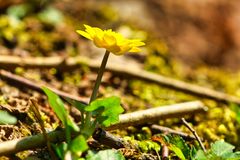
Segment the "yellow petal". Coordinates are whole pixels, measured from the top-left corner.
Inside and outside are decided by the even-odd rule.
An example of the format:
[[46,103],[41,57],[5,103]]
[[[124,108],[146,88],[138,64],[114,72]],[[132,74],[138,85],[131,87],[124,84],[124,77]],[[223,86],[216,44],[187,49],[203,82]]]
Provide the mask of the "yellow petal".
[[102,32],[104,31],[96,27],[93,27],[94,34],[96,35],[100,34],[103,35],[104,33]]
[[117,45],[122,46],[131,46],[128,44],[130,44],[128,40],[126,39],[117,39]]
[[141,50],[141,49],[137,47],[133,47],[130,51],[129,49],[129,52],[140,52]]
[[84,27],[87,29],[89,29],[94,28],[86,24],[84,24]]
[[92,38],[95,34],[94,28],[85,24],[84,26],[86,29],[85,30],[88,34],[89,32],[89,34]]
[[113,36],[109,35],[105,33],[103,37],[104,42],[105,40],[106,45],[107,45],[111,46],[116,44],[116,38]]
[[131,40],[133,46],[137,46],[136,47],[145,45],[145,43],[139,40]]
[[115,45],[111,46],[106,47],[106,49],[114,54],[115,54],[121,50],[119,46]]
[[129,39],[125,38],[120,34],[111,30],[112,29],[105,30],[101,30],[101,29],[96,27],[92,27],[88,25],[84,25],[85,27],[85,31],[79,30],[77,30],[77,34],[78,33],[84,37],[93,41],[96,46],[100,48],[104,48],[116,55],[121,55],[127,52],[138,52],[141,50],[137,47],[145,45],[145,43],[138,39]]
[[92,37],[86,32],[81,30],[77,30],[76,32],[86,38],[92,40]]
[[124,46],[120,46],[121,50],[122,53],[126,53],[127,52],[132,48],[128,45],[122,45]]
[[99,36],[95,36],[93,39],[94,44],[98,47],[101,48],[105,48],[106,46],[106,45],[102,39],[103,38]]
[[105,31],[108,32],[110,33],[113,32],[112,29],[108,29],[108,30]]

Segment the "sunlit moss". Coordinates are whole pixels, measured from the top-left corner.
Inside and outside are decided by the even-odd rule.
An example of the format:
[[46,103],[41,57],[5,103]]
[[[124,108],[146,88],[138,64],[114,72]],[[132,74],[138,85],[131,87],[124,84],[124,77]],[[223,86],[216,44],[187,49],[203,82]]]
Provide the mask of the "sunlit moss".
[[15,73],[19,75],[21,75],[25,72],[24,68],[20,67],[18,67],[15,69]]

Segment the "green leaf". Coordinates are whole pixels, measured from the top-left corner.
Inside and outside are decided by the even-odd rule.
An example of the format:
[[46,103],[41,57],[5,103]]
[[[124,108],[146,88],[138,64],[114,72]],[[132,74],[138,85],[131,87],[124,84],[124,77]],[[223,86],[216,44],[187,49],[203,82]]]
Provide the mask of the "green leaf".
[[169,149],[173,151],[177,156],[178,157],[182,160],[186,160],[186,159],[183,153],[180,148],[179,148],[176,146],[172,144],[170,144]]
[[197,154],[197,150],[196,150],[195,146],[191,146],[190,153],[190,159],[194,159],[195,155]]
[[240,123],[240,105],[234,104],[236,103],[231,103],[230,106],[231,109],[235,112],[236,116],[236,120],[238,123],[239,125]]
[[68,124],[67,123],[67,116],[68,116],[67,112],[64,107],[64,105],[62,101],[59,96],[52,91],[46,87],[43,87],[43,90],[48,97],[48,98],[50,105],[54,111],[57,115],[60,120],[61,120],[64,125]]
[[76,123],[70,118],[69,117],[68,115],[67,120],[67,126],[74,130],[76,132],[80,131],[80,129]]
[[99,152],[95,154],[92,152],[91,152],[87,155],[86,160],[125,160],[125,158],[120,152],[115,150],[109,149],[110,150],[105,150],[99,151]]
[[84,113],[85,112],[85,108],[87,105],[82,103],[82,102],[77,101],[66,97],[67,98],[64,98],[66,101],[78,109],[80,112]]
[[17,121],[17,119],[9,114],[8,112],[4,111],[0,111],[0,124],[15,124]]
[[212,153],[213,153],[218,156],[221,157],[221,156],[230,152],[230,153],[234,151],[233,150],[235,147],[232,145],[223,141],[224,140],[221,140],[217,141],[215,143],[211,144],[211,149]]
[[189,147],[183,138],[177,135],[174,135],[169,137],[171,145],[172,144],[173,144],[181,150],[186,158],[189,159],[190,155],[190,149]]
[[71,151],[72,152],[79,156],[81,156],[82,152],[86,151],[88,149],[88,145],[83,135],[80,135],[78,136],[72,140],[69,146]]
[[195,156],[194,160],[208,160],[203,150],[198,150]]
[[221,156],[221,158],[229,160],[239,160],[240,158],[240,152],[234,152],[236,153],[230,152],[226,153]]
[[206,153],[205,153],[201,150],[198,151],[194,159],[197,160],[239,160],[240,158],[240,152],[233,152],[234,146],[230,144],[223,141],[224,140],[220,140],[218,141],[217,141],[212,144],[211,145],[211,149]]
[[85,111],[92,112],[92,115],[95,116],[97,122],[101,125],[105,127],[107,127],[118,122],[119,120],[119,115],[124,111],[120,104],[120,98],[114,96],[112,97],[102,99],[98,99],[94,101],[88,106],[85,109]]
[[90,137],[91,135],[92,137],[92,133],[93,135],[95,128],[96,130],[96,126],[97,125],[93,124],[86,125],[86,122],[83,127],[81,129],[81,134],[84,135],[84,136],[86,139]]
[[66,152],[68,147],[67,143],[62,143],[59,145],[52,144],[53,147],[57,155],[60,159],[64,159],[65,153]]
[[59,96],[49,89],[45,87],[43,87],[43,91],[47,94],[49,102],[51,107],[57,115],[58,117],[62,122],[66,128],[66,133],[69,140],[70,136],[70,128],[74,130],[75,131],[79,131],[79,127],[76,124],[69,116],[68,112],[67,112],[61,99]]

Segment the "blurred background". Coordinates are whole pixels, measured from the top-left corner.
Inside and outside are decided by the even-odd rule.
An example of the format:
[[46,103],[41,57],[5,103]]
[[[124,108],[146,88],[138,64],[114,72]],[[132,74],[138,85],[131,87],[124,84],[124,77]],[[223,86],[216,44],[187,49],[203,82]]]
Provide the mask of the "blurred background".
[[[7,49],[17,49],[23,52],[27,51],[38,52],[46,56],[49,52],[56,51],[78,52],[78,37],[73,30],[81,28],[84,23],[103,28],[112,28],[125,33],[125,35],[133,37],[134,35],[146,40],[151,39],[151,46],[154,40],[159,44],[157,41],[161,41],[160,52],[166,52],[171,56],[193,67],[201,65],[207,65],[236,71],[240,65],[240,31],[240,20],[239,16],[240,12],[238,8],[240,4],[239,0],[203,0],[199,1],[189,0],[167,0],[163,1],[157,0],[79,0],[62,0],[58,1],[50,0],[0,0],[0,11],[2,15],[0,20],[1,34],[1,54],[5,54]],[[46,36],[43,34],[48,34],[46,38],[54,43],[51,44],[45,41]],[[50,30],[55,30],[57,32],[49,34]],[[41,29],[41,33],[37,32]],[[28,32],[23,34],[27,30]]]

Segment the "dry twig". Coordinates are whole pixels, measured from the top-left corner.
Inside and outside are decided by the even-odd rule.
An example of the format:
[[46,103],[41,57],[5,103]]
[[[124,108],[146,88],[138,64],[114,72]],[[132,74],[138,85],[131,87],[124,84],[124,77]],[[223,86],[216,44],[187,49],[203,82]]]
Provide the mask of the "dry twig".
[[169,134],[173,134],[178,135],[186,139],[192,139],[190,140],[196,139],[195,137],[186,133],[180,131],[174,130],[170,128],[154,124],[152,126],[151,124],[151,129],[154,131],[159,132],[159,131],[163,133]]
[[164,160],[168,160],[169,158],[168,159],[169,155],[169,150],[166,144],[163,144],[162,149],[162,159]]
[[206,150],[200,138],[197,133],[188,123],[183,117],[182,119],[181,119],[183,123],[193,134],[196,138],[196,139],[203,150],[205,153],[206,151]]
[[[240,98],[227,94],[207,88],[192,84],[171,78],[156,74],[137,68],[128,67],[121,65],[117,65],[114,63],[109,62],[106,69],[114,74],[123,75],[147,81],[156,83],[163,86],[184,92],[192,94],[198,96],[213,99],[218,101],[227,102],[232,102],[240,105]],[[67,69],[78,68],[82,64],[86,64],[92,69],[96,70],[100,67],[100,62],[95,60],[91,60],[85,57],[71,57],[67,58],[61,57],[27,57],[21,58],[23,57],[9,56],[0,56],[0,64],[1,68],[12,69],[17,67],[36,68],[58,68],[62,70]]]
[[131,113],[127,113],[120,116],[119,121],[121,121],[117,124],[111,126],[107,129],[115,129],[122,128],[130,126],[139,125],[147,123],[153,123],[161,119],[164,119],[169,118],[182,116],[184,114],[188,115],[198,113],[205,112],[207,109],[202,102],[198,101],[191,101],[193,102],[188,102],[175,104],[171,105],[156,107],[144,110],[136,111]]
[[65,97],[73,99],[81,102],[85,104],[87,104],[87,101],[82,98],[75,96],[59,90],[41,83],[37,83],[33,81],[27,79],[23,77],[13,74],[10,72],[4,70],[0,70],[0,76],[1,78],[6,80],[9,83],[11,83],[18,87],[22,88],[24,86],[42,93],[44,93],[42,89],[43,86],[47,87],[53,91],[57,94],[62,97]]

